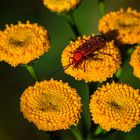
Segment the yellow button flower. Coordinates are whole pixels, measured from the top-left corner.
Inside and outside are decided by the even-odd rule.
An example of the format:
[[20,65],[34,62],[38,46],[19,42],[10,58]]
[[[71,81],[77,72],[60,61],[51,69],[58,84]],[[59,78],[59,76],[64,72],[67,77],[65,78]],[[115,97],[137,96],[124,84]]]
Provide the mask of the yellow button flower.
[[134,75],[140,79],[140,46],[137,46],[132,55],[131,54],[130,64],[133,68],[133,71]]
[[44,53],[50,48],[50,44],[47,30],[43,28],[43,27],[36,24],[30,24],[30,23],[28,20],[26,24],[24,24],[20,22],[16,25],[7,26],[9,25],[7,25],[5,30],[0,32],[0,60],[3,61],[4,61],[15,67],[16,66],[20,64],[26,64],[36,59]]
[[21,97],[20,106],[21,111],[26,119],[28,119],[28,121],[33,122],[38,128],[39,129],[46,131],[52,131],[71,128],[69,127],[72,125],[76,125],[78,122],[80,118],[81,106],[81,99],[76,90],[75,89],[70,87],[67,83],[63,83],[62,81],[57,81],[52,79],[48,81],[36,82],[35,86],[32,86],[28,87],[24,92]]
[[140,92],[137,88],[137,90],[130,86],[126,84],[113,83],[111,84],[103,85],[102,87],[97,89],[91,97],[90,104],[90,111],[92,115],[92,120],[93,120],[95,124],[100,124],[100,126],[104,129],[108,131],[112,128],[113,129],[115,129],[123,131],[129,131],[133,128],[140,122]]
[[111,12],[107,14],[101,19],[100,18],[99,25],[99,31],[107,36],[112,39],[115,39],[117,43],[122,44],[132,44],[139,43],[140,41],[140,12],[135,11],[137,10],[133,10],[130,8],[129,7],[126,11],[122,9],[118,10],[120,11]]
[[[95,46],[90,44],[92,44],[91,38],[95,36],[82,36],[84,37],[80,37],[74,42],[71,41],[69,45],[65,48],[62,54],[62,58],[61,59],[62,65],[64,68],[65,73],[74,77],[78,80],[85,80],[86,82],[90,82],[92,81],[97,82],[97,81],[101,82],[104,81],[113,76],[113,74],[117,71],[120,66],[121,62],[121,58],[119,49],[114,45],[113,41],[107,42],[98,49],[92,52],[91,53],[91,54],[85,57],[79,59],[78,62],[80,63],[74,65],[73,60],[76,50],[82,46],[84,46],[88,49],[89,46],[95,47]],[[81,57],[81,54],[84,54],[84,52],[80,50],[80,54],[79,57]]]
[[76,7],[80,2],[80,0],[43,0],[44,5],[49,9],[54,12],[60,13],[65,12],[67,12],[75,8],[76,8]]

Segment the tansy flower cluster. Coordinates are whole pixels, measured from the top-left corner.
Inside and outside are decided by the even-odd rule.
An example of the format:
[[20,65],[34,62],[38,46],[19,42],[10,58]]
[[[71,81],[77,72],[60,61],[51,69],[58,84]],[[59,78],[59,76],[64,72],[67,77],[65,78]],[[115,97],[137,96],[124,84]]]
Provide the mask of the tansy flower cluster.
[[71,125],[76,125],[78,122],[80,118],[81,108],[81,99],[76,90],[75,89],[70,87],[67,83],[63,83],[62,81],[57,81],[52,79],[48,81],[36,82],[35,86],[32,86],[28,87],[24,92],[21,97],[20,105],[20,109],[23,114],[25,118],[34,123],[38,128],[39,129],[46,131],[53,131],[62,129],[66,129],[70,128]]
[[[99,20],[99,27],[100,35],[86,35],[80,36],[75,40],[70,42],[63,51],[61,57],[61,63],[65,73],[73,77],[77,80],[83,80],[86,82],[95,82],[112,81],[117,77],[112,78],[118,70],[122,62],[122,56],[117,44],[122,45],[140,43],[140,12],[128,8],[127,10],[121,9],[117,11],[108,13]],[[28,121],[33,123],[38,129],[46,131],[52,131],[69,129],[72,125],[77,125],[80,119],[82,110],[82,105],[81,98],[76,89],[72,88],[61,80],[59,81],[52,79],[38,82],[24,90],[24,91],[20,98],[20,110]],[[140,123],[140,91],[127,84],[116,83],[114,82],[110,84],[108,83],[94,91],[91,97],[89,107],[93,121],[107,131],[114,129],[120,130],[126,132],[130,130]],[[15,67],[21,64],[26,64],[38,58],[46,52],[47,52],[50,47],[50,42],[48,32],[45,28],[35,23],[32,25],[28,20],[25,24],[20,22],[16,25],[6,25],[6,28],[2,31],[0,31],[0,61],[4,61],[14,67]],[[65,13],[76,8],[81,0],[43,0],[44,5],[50,10],[57,13]],[[133,68],[134,74],[140,79],[140,46],[137,46],[131,57],[130,64]],[[71,25],[71,28],[76,28],[74,20]]]
[[99,24],[99,31],[106,36],[111,39],[113,39],[119,44],[132,44],[139,43],[140,41],[140,12],[135,11],[137,10],[133,10],[130,8],[129,7],[126,11],[122,9],[118,10],[120,11],[111,12],[107,14],[102,18],[100,19]]
[[0,60],[9,63],[10,65],[15,67],[16,66],[20,64],[26,64],[36,59],[40,56],[46,52],[47,52],[50,47],[50,43],[47,30],[43,28],[43,27],[36,24],[31,24],[28,20],[26,24],[24,24],[20,22],[19,21],[17,25],[10,24],[12,25],[8,26],[10,25],[6,25],[6,29],[5,30],[0,32]]
[[133,71],[134,75],[140,79],[140,46],[137,46],[133,53],[132,53],[130,61],[130,65],[133,67]]
[[[86,82],[90,82],[92,81],[97,82],[97,81],[101,82],[106,80],[108,78],[112,77],[115,72],[117,71],[120,66],[121,62],[121,57],[119,49],[116,46],[113,41],[108,42],[107,40],[104,45],[100,46],[100,49],[98,49],[92,52],[91,55],[88,55],[87,58],[80,59],[79,63],[76,67],[72,62],[74,58],[73,57],[77,49],[78,49],[82,46],[86,45],[86,41],[89,41],[94,35],[92,36],[87,36],[79,37],[76,41],[72,42],[72,40],[69,45],[63,50],[61,61],[63,66],[65,70],[64,70],[66,74],[68,74],[74,77],[78,80],[85,80]],[[87,48],[88,50],[88,46],[86,46]],[[66,69],[65,68],[67,66],[68,66]],[[85,54],[82,52],[81,52],[81,53]]]
[[113,84],[108,84],[104,85],[100,88],[97,89],[91,97],[90,104],[90,111],[92,115],[92,119],[96,124],[100,124],[101,127],[106,130],[109,131],[111,128],[123,131],[129,131],[138,124],[139,124],[140,120],[140,91],[135,89],[130,86],[126,84],[112,83]]
[[43,0],[44,5],[49,9],[54,12],[60,13],[65,12],[67,12],[74,9],[75,7],[76,9],[76,7],[80,2],[80,0]]

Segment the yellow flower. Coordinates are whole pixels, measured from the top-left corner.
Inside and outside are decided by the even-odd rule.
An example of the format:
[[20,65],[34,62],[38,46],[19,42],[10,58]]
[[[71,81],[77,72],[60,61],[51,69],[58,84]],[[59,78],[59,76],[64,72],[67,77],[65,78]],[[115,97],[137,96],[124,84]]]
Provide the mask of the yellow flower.
[[65,12],[67,12],[75,8],[76,8],[76,7],[80,2],[80,0],[43,0],[44,5],[49,9],[54,12],[60,13]]
[[130,8],[129,7],[126,11],[122,9],[118,10],[120,11],[111,12],[107,14],[101,19],[100,18],[99,25],[99,31],[107,36],[112,39],[115,39],[117,43],[122,44],[132,44],[139,43],[140,41],[140,12],[135,11],[137,10],[133,10]]
[[129,131],[133,128],[140,122],[140,92],[137,88],[137,90],[126,84],[112,83],[113,84],[109,84],[102,86],[103,87],[97,89],[91,97],[90,104],[90,111],[92,115],[92,119],[96,124],[100,124],[101,127],[106,130],[109,131],[111,128],[123,131]]
[[131,54],[130,64],[133,68],[133,71],[134,75],[140,79],[140,46],[137,46],[137,47],[134,51],[132,55]]
[[[74,42],[71,41],[69,45],[65,48],[62,54],[62,58],[61,59],[62,65],[64,68],[65,73],[74,77],[78,80],[84,80],[87,82],[95,81],[95,82],[99,81],[100,82],[104,81],[108,78],[112,77],[115,72],[117,71],[120,66],[121,62],[121,58],[119,49],[114,45],[113,41],[107,42],[96,51],[92,51],[94,52],[87,56],[89,57],[84,58],[79,61],[80,63],[76,65],[74,64],[72,64],[73,58],[76,51],[81,45],[86,45],[86,41],[90,41],[93,36],[82,36],[84,37],[80,37]],[[87,47],[88,50],[88,44],[86,47]],[[67,69],[66,67],[67,65]]]
[[67,129],[72,125],[76,125],[78,122],[80,118],[81,106],[81,99],[76,90],[75,89],[70,87],[67,83],[63,83],[62,81],[57,81],[52,79],[48,81],[36,82],[35,86],[32,86],[28,87],[24,92],[21,97],[20,106],[21,112],[23,112],[24,117],[29,121],[34,123],[38,128],[39,129],[46,131],[53,131],[63,129]]
[[30,24],[30,22],[28,20],[26,24],[22,24],[20,21],[17,25],[13,25],[9,26],[7,25],[5,30],[0,32],[0,58],[1,62],[2,60],[6,62],[15,67],[16,66],[20,64],[26,64],[36,59],[44,53],[50,48],[50,44],[47,30],[46,30],[42,27],[36,24]]

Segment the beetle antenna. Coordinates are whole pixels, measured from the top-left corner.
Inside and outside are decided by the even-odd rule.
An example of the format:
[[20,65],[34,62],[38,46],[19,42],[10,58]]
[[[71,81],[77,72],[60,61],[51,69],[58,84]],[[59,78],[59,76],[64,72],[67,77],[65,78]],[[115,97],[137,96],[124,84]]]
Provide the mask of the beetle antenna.
[[54,72],[48,76],[46,77],[50,77],[59,71],[63,69],[64,71],[66,69],[71,65],[73,64],[69,64],[65,66],[58,69]]

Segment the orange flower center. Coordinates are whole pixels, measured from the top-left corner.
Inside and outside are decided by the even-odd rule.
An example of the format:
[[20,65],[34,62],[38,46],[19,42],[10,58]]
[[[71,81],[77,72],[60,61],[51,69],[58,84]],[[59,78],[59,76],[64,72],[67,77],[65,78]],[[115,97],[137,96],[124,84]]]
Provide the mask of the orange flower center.
[[121,106],[115,102],[113,101],[109,102],[108,104],[115,109],[120,110],[121,108]]
[[9,44],[14,45],[12,46],[17,46],[17,47],[21,46],[21,47],[25,45],[25,42],[23,40],[19,40],[14,38],[10,38],[9,40]]

